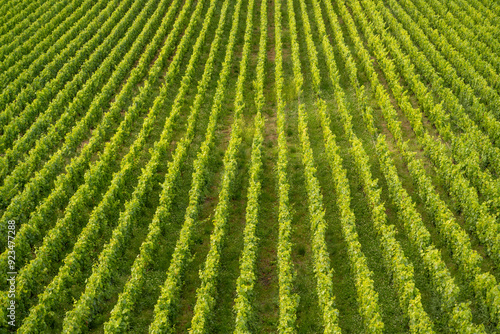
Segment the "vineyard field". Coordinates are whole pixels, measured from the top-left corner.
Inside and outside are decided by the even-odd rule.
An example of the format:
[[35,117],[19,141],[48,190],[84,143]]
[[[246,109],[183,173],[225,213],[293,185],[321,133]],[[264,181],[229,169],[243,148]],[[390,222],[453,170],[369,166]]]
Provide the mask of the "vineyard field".
[[0,0],[0,333],[288,333],[500,333],[500,3],[488,0],[45,0]]

